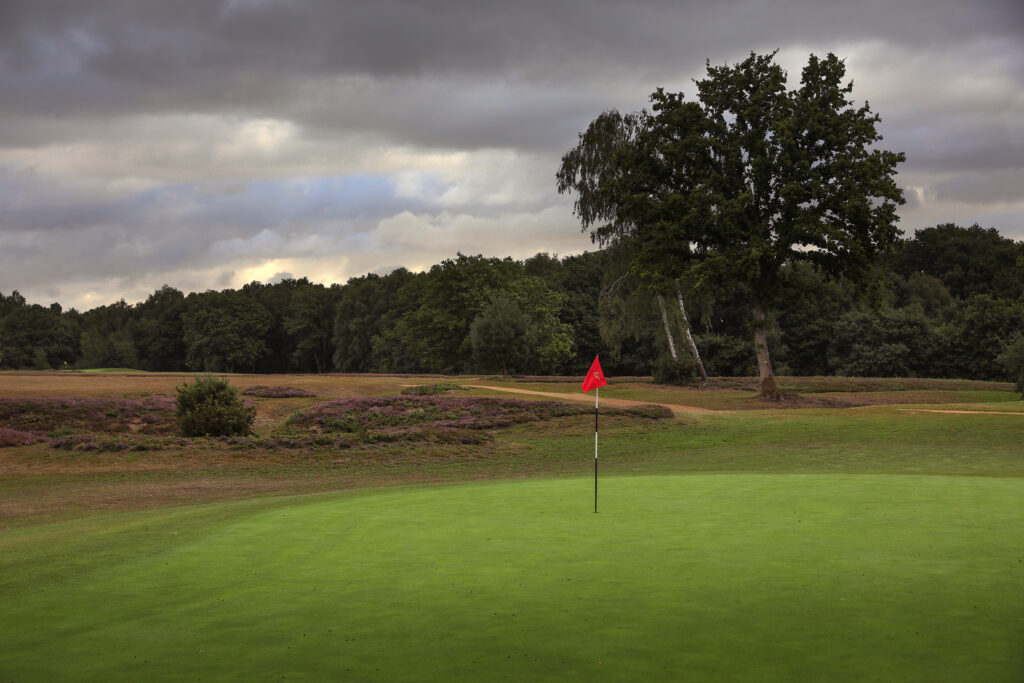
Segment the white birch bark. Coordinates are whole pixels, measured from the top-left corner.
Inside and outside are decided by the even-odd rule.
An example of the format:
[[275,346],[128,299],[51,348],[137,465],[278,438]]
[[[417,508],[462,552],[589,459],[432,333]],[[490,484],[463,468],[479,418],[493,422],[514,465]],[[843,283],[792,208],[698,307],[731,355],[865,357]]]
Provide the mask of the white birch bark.
[[670,327],[666,308],[663,295],[658,292],[657,296],[664,328],[668,343],[669,349],[673,362],[678,362],[678,357],[672,333]]
[[705,385],[708,381],[708,377],[697,347],[691,333],[690,327],[683,299],[678,281],[676,281],[676,292],[679,306],[681,313],[684,332],[703,382]]

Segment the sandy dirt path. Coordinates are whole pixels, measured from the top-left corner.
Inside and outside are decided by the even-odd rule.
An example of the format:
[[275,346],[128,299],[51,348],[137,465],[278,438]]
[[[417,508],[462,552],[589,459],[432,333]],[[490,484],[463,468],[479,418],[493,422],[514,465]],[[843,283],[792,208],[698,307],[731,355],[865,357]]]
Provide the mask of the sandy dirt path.
[[924,412],[935,413],[958,414],[985,415],[1013,415],[1024,416],[1024,411],[1000,411],[978,410],[958,410],[936,409],[927,409],[913,408],[911,409],[898,409],[904,412]]
[[[549,397],[580,402],[593,402],[593,395],[580,393],[576,394],[555,393],[495,386],[475,385],[464,385],[470,388],[483,389],[504,392]],[[625,408],[651,404],[662,405],[677,413],[711,413],[716,411],[694,406],[661,403],[650,401],[640,401],[612,398],[600,399],[601,404],[616,407]]]

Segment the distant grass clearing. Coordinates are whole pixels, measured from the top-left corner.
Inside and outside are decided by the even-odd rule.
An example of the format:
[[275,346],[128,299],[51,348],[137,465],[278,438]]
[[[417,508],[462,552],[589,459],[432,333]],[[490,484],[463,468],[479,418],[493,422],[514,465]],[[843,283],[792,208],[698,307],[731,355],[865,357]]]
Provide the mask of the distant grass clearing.
[[609,477],[602,481],[601,514],[592,514],[589,479],[552,479],[242,502],[122,514],[0,533],[0,672],[5,680],[356,679],[405,680],[505,679],[665,680],[1022,680],[1024,658],[1024,481],[1018,478],[875,475],[720,475]]

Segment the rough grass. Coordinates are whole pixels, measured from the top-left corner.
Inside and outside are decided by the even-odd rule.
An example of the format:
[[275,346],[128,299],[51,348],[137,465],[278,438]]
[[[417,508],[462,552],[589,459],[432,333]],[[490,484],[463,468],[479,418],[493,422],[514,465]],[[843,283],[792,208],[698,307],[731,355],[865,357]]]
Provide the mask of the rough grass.
[[419,396],[444,394],[453,391],[465,391],[467,388],[461,385],[453,383],[439,383],[437,384],[430,384],[414,385],[405,387],[401,390],[401,394]]
[[241,392],[244,395],[265,398],[311,398],[317,396],[314,392],[301,388],[282,386],[272,386],[258,385],[247,388]]
[[[0,427],[34,435],[32,445],[22,436],[0,450],[0,528],[78,517],[99,509],[129,509],[261,495],[502,478],[565,476],[588,469],[593,457],[592,396],[583,394],[576,413],[548,420],[520,422],[494,430],[462,430],[456,435],[415,427],[347,433],[293,428],[288,418],[318,404],[315,398],[259,399],[255,436],[234,440],[184,439],[173,434],[147,434],[131,430],[143,426],[118,410],[95,424],[118,419],[129,431],[97,432],[67,426],[63,418],[33,425],[31,430]],[[769,409],[747,392],[712,392],[627,383],[602,389],[601,469],[608,472],[897,472],[1013,475],[1024,474],[1020,445],[1024,438],[1022,415],[950,415],[915,411],[948,408],[981,412],[1020,410],[1022,403],[1012,391],[932,392],[931,399],[956,403],[925,403],[853,409]],[[135,375],[27,372],[1,372],[0,397],[43,396],[53,399],[47,410],[74,395],[126,405],[156,399],[169,402],[175,388],[193,375]],[[233,386],[295,386],[314,391],[325,400],[398,394],[411,378],[376,376],[253,376],[231,376]],[[609,413],[603,400],[608,394],[679,405],[704,400],[749,401],[763,409],[652,420]],[[533,388],[562,393],[566,388],[546,383]],[[923,391],[898,392],[907,399],[919,399]],[[494,393],[471,389],[465,399]],[[166,425],[170,430],[174,416],[168,411]]]

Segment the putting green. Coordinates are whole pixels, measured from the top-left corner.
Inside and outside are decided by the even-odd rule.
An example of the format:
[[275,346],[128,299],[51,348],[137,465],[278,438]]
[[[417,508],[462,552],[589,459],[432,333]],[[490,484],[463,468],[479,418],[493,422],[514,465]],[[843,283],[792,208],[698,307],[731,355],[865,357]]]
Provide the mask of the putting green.
[[0,532],[0,680],[327,680],[584,679],[1018,681],[1024,677],[1024,479],[1012,478],[870,475],[684,475],[605,478],[599,515],[592,512],[589,479],[558,479],[396,490],[236,503],[107,516],[65,524]]

